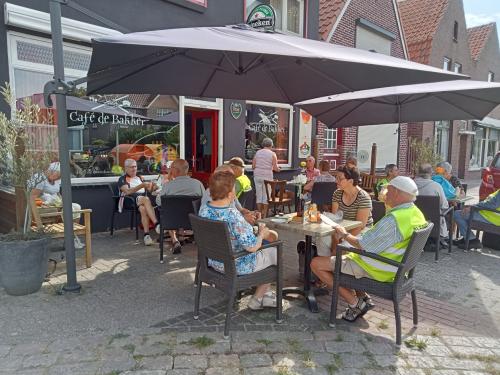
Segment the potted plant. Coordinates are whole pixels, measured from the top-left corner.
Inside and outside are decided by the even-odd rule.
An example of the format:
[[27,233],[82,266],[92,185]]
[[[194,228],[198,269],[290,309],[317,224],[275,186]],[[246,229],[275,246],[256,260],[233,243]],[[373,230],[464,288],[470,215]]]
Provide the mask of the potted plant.
[[[39,149],[41,142],[45,149],[50,145],[50,131],[46,132],[49,136],[44,138],[40,134],[40,128],[35,125],[42,117],[38,106],[32,104],[29,100],[25,100],[22,104],[13,111],[11,117],[4,113],[0,112],[0,158],[3,162],[1,173],[4,181],[8,181],[10,185],[15,187],[16,191],[22,191],[29,208],[31,189],[43,180],[45,171],[54,155],[52,152]],[[22,230],[0,235],[0,283],[8,294],[15,295],[23,295],[33,293],[40,289],[47,270],[49,236],[41,231],[31,231],[31,212],[27,207],[24,219],[24,224]],[[8,104],[13,108],[15,102],[11,94],[11,88],[7,85],[1,89],[1,94]]]

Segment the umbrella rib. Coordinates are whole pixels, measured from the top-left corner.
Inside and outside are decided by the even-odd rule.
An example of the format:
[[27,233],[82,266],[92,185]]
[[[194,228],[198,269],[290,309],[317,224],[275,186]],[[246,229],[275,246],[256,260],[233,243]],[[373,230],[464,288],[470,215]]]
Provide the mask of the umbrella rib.
[[220,67],[220,63],[221,64],[223,59],[225,58],[233,68],[236,73],[238,74],[240,72],[240,68],[236,66],[233,62],[229,57],[226,52],[223,52],[223,57],[217,65],[218,66]]
[[[341,121],[364,104],[369,100],[367,99],[365,100],[364,100],[360,103],[350,110],[345,114],[338,119],[337,118],[336,122],[340,122]],[[334,109],[330,109],[330,110],[326,112],[328,112]]]
[[[206,83],[198,96],[203,97],[205,92],[213,78],[217,70],[218,69],[214,69],[210,75]],[[224,54],[221,58],[218,65],[216,66],[220,66],[225,57],[225,52]]]
[[455,92],[450,92],[453,94],[457,95],[462,96],[469,99],[479,100],[485,102],[495,105],[496,105],[500,104],[499,102],[493,101],[487,99],[479,98],[473,96],[467,95],[463,93]]
[[140,67],[131,72],[117,78],[113,80],[112,81],[98,87],[91,91],[94,93],[119,81],[134,75],[139,72],[150,68],[162,62],[170,59],[177,56],[177,54],[172,54],[156,61]]
[[325,73],[312,66],[307,62],[301,60],[301,63],[309,69],[326,79],[331,82],[340,86],[346,90],[349,91],[355,91],[350,87],[346,85],[331,77]]
[[279,84],[274,74],[269,68],[270,67],[265,66],[266,69],[265,70],[269,75],[277,88],[278,88],[281,93],[283,97],[287,99],[287,103],[292,104],[293,104],[293,102],[283,89]]
[[473,114],[468,111],[464,110],[464,109],[459,107],[451,102],[443,98],[438,95],[435,95],[436,98],[464,112],[471,116],[471,118],[475,118],[480,117]]
[[340,104],[337,106],[329,108],[325,110],[324,111],[317,114],[316,117],[318,117],[328,113],[334,110],[336,110],[350,103],[350,101],[344,101],[344,102]]
[[215,64],[198,59],[184,54],[183,56],[184,58],[203,65],[206,66],[210,66],[214,68],[215,69],[228,73],[233,74],[234,72],[229,71],[222,68],[221,69],[220,63],[222,62],[222,59],[219,63],[219,64]]

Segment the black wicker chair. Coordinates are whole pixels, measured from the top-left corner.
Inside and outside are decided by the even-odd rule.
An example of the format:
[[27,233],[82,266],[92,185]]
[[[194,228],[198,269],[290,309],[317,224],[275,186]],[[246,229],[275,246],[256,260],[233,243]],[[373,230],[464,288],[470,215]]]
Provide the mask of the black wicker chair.
[[191,224],[188,215],[195,212],[193,202],[201,198],[198,196],[188,196],[180,195],[166,196],[161,196],[160,219],[160,263],[163,263],[164,253],[164,230],[179,230],[177,229],[191,230]]
[[364,277],[359,279],[353,276],[342,273],[341,266],[341,257],[336,257],[334,273],[334,288],[330,316],[330,326],[335,328],[336,314],[339,294],[338,291],[339,286],[351,289],[363,291],[376,296],[393,301],[396,325],[396,344],[401,346],[401,321],[399,304],[409,292],[411,293],[413,310],[413,322],[416,327],[418,323],[418,317],[417,302],[414,281],[413,277],[415,268],[423,251],[425,244],[433,228],[433,224],[429,223],[425,228],[415,231],[411,238],[401,263],[399,263],[385,257],[359,249],[352,248],[339,245],[338,249],[348,252],[354,252],[359,254],[394,266],[398,269],[394,281],[389,283],[379,282],[369,278]]
[[468,229],[466,234],[463,234],[465,239],[465,250],[467,251],[469,248],[469,234],[472,229],[476,230],[476,237],[478,238],[480,231],[500,235],[500,227],[490,223],[485,223],[481,221],[473,220],[474,213],[482,210],[489,211],[493,212],[499,216],[500,216],[500,212],[496,210],[492,209],[479,208],[471,205],[470,213],[468,221]]
[[[198,320],[201,289],[202,282],[211,285],[228,295],[228,300],[224,331],[224,337],[228,339],[234,302],[238,292],[245,290],[257,285],[276,282],[277,305],[276,314],[276,322],[282,323],[282,286],[283,274],[282,251],[283,242],[278,241],[267,244],[260,248],[277,247],[277,265],[254,273],[243,275],[237,275],[235,264],[236,259],[249,253],[245,251],[234,253],[232,247],[227,223],[203,218],[190,213],[189,217],[194,231],[195,241],[198,247],[198,262],[196,279],[197,283],[195,297],[194,318]],[[224,263],[224,273],[220,273],[208,266],[208,258]]]
[[250,190],[246,192],[244,192],[242,193],[238,199],[238,200],[243,208],[247,208],[247,204],[250,204],[251,202],[252,194],[256,194],[254,190]]
[[386,210],[385,203],[380,201],[372,200],[372,216],[374,224],[376,223],[385,216],[386,212]]
[[[134,198],[130,196],[123,196],[124,199],[130,202],[132,208],[127,208],[123,207],[122,212],[130,212],[130,229],[133,230],[135,226],[136,242],[139,238],[139,222],[140,214],[136,202]],[[120,198],[121,198],[118,186],[118,183],[110,183],[108,186],[112,196],[113,201],[113,205],[110,223],[110,235],[113,235],[114,231],[114,223],[115,215],[120,213],[118,207]]]
[[421,211],[426,219],[434,224],[434,226],[430,237],[433,241],[435,245],[435,261],[438,261],[440,248],[440,237],[441,217],[447,218],[448,232],[448,253],[451,253],[452,246],[452,242],[453,214],[453,205],[443,212],[441,212],[439,196],[434,196],[418,195],[415,204]]
[[333,194],[337,188],[337,184],[334,182],[315,182],[312,189],[311,194],[311,202],[316,203],[319,208],[322,209],[324,205],[329,205],[331,208]]
[[196,214],[197,216],[201,207],[201,198],[200,198],[192,201],[192,204],[195,215]]

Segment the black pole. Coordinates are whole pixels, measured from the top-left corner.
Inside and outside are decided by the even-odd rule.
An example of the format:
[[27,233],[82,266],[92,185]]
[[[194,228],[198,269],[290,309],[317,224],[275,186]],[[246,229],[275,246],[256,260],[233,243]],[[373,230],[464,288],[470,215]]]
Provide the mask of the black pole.
[[61,173],[61,178],[63,209],[64,233],[64,243],[66,256],[67,270],[67,284],[62,288],[66,291],[79,292],[81,288],[77,281],[73,229],[72,206],[72,197],[70,173],[68,141],[67,138],[67,119],[66,94],[59,93],[63,91],[64,73],[63,43],[61,21],[61,0],[49,0],[51,25],[53,57],[54,65],[54,79],[56,86],[62,86],[58,93],[55,94],[56,98],[59,153]]

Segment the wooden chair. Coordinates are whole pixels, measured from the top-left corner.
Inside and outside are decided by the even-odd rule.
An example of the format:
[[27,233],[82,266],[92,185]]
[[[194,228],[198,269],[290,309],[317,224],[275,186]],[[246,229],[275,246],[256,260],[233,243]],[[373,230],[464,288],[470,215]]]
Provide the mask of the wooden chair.
[[[43,210],[43,208],[39,208],[33,212],[32,212],[35,223],[32,227],[32,230],[38,230],[42,229],[48,233],[49,233],[52,238],[64,238],[64,223],[60,221],[62,212],[58,209]],[[74,235],[85,235],[85,259],[86,267],[89,268],[92,266],[92,255],[91,232],[91,222],[90,215],[92,211],[91,209],[82,209],[73,211],[71,212],[76,213],[83,214],[83,225],[79,223],[73,223],[73,231]]]
[[413,311],[413,322],[416,327],[418,323],[418,317],[417,302],[414,281],[414,271],[433,226],[430,222],[425,228],[414,231],[404,255],[401,263],[364,250],[339,245],[338,249],[347,252],[354,252],[369,258],[374,259],[397,268],[397,271],[393,282],[380,282],[366,277],[358,278],[342,273],[342,257],[336,257],[334,272],[334,288],[332,296],[332,300],[330,316],[330,326],[335,328],[336,314],[339,294],[338,292],[339,286],[351,289],[363,291],[376,296],[393,301],[396,325],[396,344],[401,346],[401,322],[399,304],[409,292],[411,294]]
[[[227,295],[228,299],[224,331],[224,337],[228,339],[234,302],[238,292],[246,290],[257,285],[276,282],[277,305],[276,312],[276,323],[282,323],[282,284],[283,280],[282,241],[277,241],[265,245],[260,248],[277,247],[277,264],[260,271],[243,275],[237,275],[235,260],[250,253],[245,251],[234,253],[231,243],[230,235],[227,223],[203,218],[193,214],[189,216],[194,233],[195,241],[198,247],[198,263],[195,276],[196,284],[194,315],[194,319],[198,319],[201,290],[202,283],[210,284]],[[216,260],[224,264],[224,273],[219,272],[208,266],[208,259]]]
[[268,204],[268,208],[267,215],[269,214],[269,210],[273,207],[273,211],[276,215],[277,211],[277,208],[282,207],[282,211],[284,211],[285,204],[288,208],[290,214],[291,212],[291,207],[292,199],[285,196],[286,180],[265,180],[264,182]]
[[476,230],[476,238],[478,238],[480,231],[484,231],[486,233],[492,233],[500,236],[500,227],[490,223],[486,223],[481,221],[473,220],[474,213],[483,210],[492,212],[499,216],[500,216],[500,212],[496,210],[491,209],[479,208],[474,206],[470,206],[470,213],[468,221],[468,227],[467,232],[464,236],[465,240],[465,250],[467,251],[469,248],[469,234],[473,228]]
[[361,180],[360,187],[369,193],[374,192],[376,183],[377,181],[377,176],[366,173],[362,173],[360,174]]

